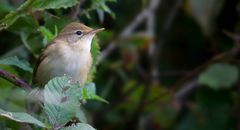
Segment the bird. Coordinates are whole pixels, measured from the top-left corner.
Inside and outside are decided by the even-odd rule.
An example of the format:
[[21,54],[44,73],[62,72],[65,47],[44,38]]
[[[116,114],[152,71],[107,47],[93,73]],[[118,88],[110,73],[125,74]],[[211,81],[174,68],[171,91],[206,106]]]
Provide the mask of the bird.
[[87,80],[93,61],[91,53],[91,47],[92,41],[95,35],[99,32],[103,31],[104,28],[97,29],[93,29],[79,22],[72,22],[62,29],[58,35],[44,48],[37,61],[36,66],[34,70],[33,77],[33,82],[37,84],[44,85],[48,83],[48,81],[55,77],[66,76],[70,77],[71,81],[78,82],[81,84],[86,84]]

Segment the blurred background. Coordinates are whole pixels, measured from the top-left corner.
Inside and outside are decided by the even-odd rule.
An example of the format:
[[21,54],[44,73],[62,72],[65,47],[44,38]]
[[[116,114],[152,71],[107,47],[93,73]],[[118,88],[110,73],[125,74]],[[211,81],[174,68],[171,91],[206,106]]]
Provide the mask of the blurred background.
[[[80,21],[93,28],[103,27],[107,30],[98,34],[98,38],[101,51],[98,60],[97,70],[93,80],[97,87],[97,93],[111,103],[105,104],[92,101],[87,103],[84,109],[91,125],[100,130],[222,130],[240,130],[240,98],[239,61],[240,41],[239,28],[240,2],[236,0],[115,0],[79,0],[78,4],[68,8],[50,9],[32,12],[19,18],[7,29],[0,31],[0,58],[14,56],[27,61],[33,67],[41,50],[64,26],[72,21]],[[25,92],[0,77],[0,107],[12,111],[25,111]],[[3,19],[6,14],[20,6],[25,0],[0,0],[0,18]],[[0,65],[0,68],[9,72],[30,82],[32,74],[7,65]],[[0,128],[20,129],[20,125],[0,117]]]

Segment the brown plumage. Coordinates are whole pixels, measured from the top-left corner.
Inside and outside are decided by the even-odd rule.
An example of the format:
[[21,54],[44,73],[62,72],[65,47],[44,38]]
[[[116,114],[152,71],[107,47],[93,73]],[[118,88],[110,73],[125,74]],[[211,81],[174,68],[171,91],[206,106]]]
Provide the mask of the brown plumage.
[[89,32],[93,30],[93,29],[81,23],[75,22],[68,24],[60,33],[60,35],[66,33],[66,32],[70,32],[74,30],[79,30],[77,29],[81,30],[84,30],[84,32]]
[[66,75],[72,78],[73,81],[78,81],[82,84],[86,83],[87,79],[92,63],[92,58],[90,50],[91,48],[91,44],[92,40],[96,33],[101,31],[104,29],[100,29],[94,30],[81,23],[74,22],[66,26],[52,42],[47,45],[40,56],[36,67],[35,68],[33,78],[34,82],[42,85],[47,83],[51,79],[55,77],[60,76]]

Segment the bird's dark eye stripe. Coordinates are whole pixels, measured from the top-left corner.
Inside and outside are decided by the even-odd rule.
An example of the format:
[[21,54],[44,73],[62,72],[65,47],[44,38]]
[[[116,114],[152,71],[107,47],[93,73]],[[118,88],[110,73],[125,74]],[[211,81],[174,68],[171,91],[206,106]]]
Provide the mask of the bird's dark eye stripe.
[[81,35],[83,33],[80,31],[76,31],[76,33],[77,35]]

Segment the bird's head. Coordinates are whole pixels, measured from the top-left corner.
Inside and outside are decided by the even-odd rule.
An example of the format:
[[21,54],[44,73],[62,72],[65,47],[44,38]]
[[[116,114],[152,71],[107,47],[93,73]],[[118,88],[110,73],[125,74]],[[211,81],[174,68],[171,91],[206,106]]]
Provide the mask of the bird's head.
[[81,23],[75,22],[73,22],[66,26],[60,33],[57,38],[65,41],[72,47],[77,47],[83,49],[90,50],[91,46],[91,44],[92,40],[96,33],[97,33],[104,30],[104,28],[97,29],[93,29]]

